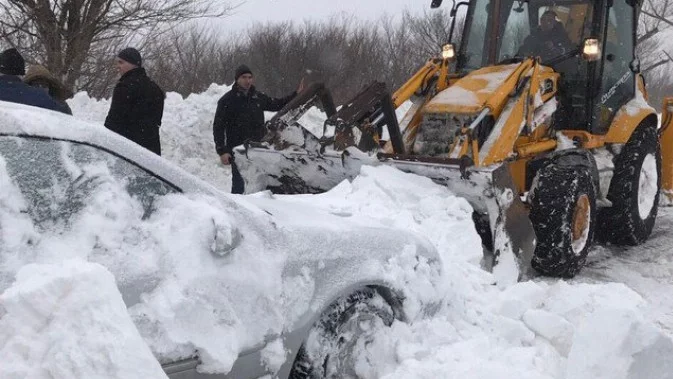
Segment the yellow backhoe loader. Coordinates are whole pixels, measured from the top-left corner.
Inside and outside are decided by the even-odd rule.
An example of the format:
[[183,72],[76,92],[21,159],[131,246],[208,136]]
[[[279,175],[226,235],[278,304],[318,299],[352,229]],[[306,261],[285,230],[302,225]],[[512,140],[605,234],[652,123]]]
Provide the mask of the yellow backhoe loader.
[[[622,245],[636,245],[648,239],[657,215],[660,192],[669,197],[673,192],[673,99],[666,99],[659,124],[657,112],[647,104],[647,93],[635,50],[637,22],[642,0],[474,0],[452,4],[451,39],[457,14],[464,14],[465,25],[458,46],[450,42],[392,95],[383,83],[373,83],[337,111],[327,90],[320,84],[313,85],[268,122],[269,133],[262,143],[249,143],[235,148],[236,160],[249,192],[268,189],[276,193],[316,193],[328,190],[343,180],[356,177],[362,165],[391,165],[405,172],[426,176],[466,198],[474,208],[474,221],[485,247],[484,265],[497,271],[499,263],[517,262],[520,276],[536,272],[551,276],[572,277],[582,268],[593,240]],[[327,115],[322,136],[317,137],[301,125],[301,117],[311,106],[319,106]],[[395,113],[403,106],[409,110],[399,120]],[[439,7],[442,1],[433,0],[432,7]]]

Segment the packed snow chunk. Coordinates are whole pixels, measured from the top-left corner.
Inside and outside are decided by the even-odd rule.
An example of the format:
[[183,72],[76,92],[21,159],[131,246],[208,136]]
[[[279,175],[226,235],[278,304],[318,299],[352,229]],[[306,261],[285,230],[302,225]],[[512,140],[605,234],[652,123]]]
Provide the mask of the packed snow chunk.
[[566,379],[642,379],[646,378],[669,379],[673,378],[673,365],[669,359],[673,352],[673,341],[651,322],[643,319],[642,315],[632,310],[616,308],[604,308],[590,314],[575,334],[572,348],[569,355],[567,365],[568,369]]
[[543,283],[537,283],[530,281],[525,281],[507,288],[499,295],[500,303],[498,309],[498,314],[514,319],[521,319],[526,311],[530,309],[534,309],[540,306],[546,298],[547,294],[546,290],[547,286]]
[[456,258],[461,258],[467,261],[477,262],[483,256],[480,239],[474,228],[471,216],[472,208],[466,200],[455,196],[445,187],[437,185],[428,178],[406,173],[388,166],[373,167],[363,166],[360,174],[352,183],[353,192],[346,196],[356,213],[377,218],[390,225],[403,229],[416,231],[420,234],[428,237],[442,254],[449,254]]
[[138,332],[129,316],[112,274],[99,264],[71,260],[55,265],[30,264],[20,270],[13,285],[0,295],[0,376],[4,379],[23,378],[39,379],[66,378],[107,378],[111,379],[144,378],[166,378],[165,374]]
[[548,298],[544,301],[544,305],[543,309],[561,316],[570,322],[575,325],[580,325],[586,316],[596,310],[606,308],[615,308],[636,311],[641,311],[645,303],[642,297],[624,285],[619,283],[613,283],[598,285],[593,284],[575,283],[571,285],[566,282],[562,281],[556,283],[549,288]]
[[261,360],[267,369],[274,373],[280,370],[281,367],[285,362],[288,353],[283,344],[283,342],[281,339],[277,339],[272,342],[268,344],[265,348],[261,350]]
[[548,340],[555,349],[563,356],[568,356],[572,342],[574,330],[574,326],[560,316],[554,314],[543,310],[530,310],[523,315],[523,320],[528,327],[538,335]]

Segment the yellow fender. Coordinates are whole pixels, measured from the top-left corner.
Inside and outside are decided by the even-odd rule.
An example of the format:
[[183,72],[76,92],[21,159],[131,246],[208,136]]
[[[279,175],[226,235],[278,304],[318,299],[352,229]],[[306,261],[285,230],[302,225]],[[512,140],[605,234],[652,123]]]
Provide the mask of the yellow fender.
[[647,97],[642,77],[638,76],[637,81],[636,96],[619,110],[613,120],[609,130],[605,136],[604,143],[624,144],[628,141],[635,130],[644,120],[650,117],[655,121],[657,116],[654,108],[648,105],[646,101]]
[[659,137],[660,141],[662,158],[661,179],[662,192],[666,197],[669,203],[673,202],[673,118],[673,98],[669,97],[664,99],[663,110],[662,114],[661,125]]

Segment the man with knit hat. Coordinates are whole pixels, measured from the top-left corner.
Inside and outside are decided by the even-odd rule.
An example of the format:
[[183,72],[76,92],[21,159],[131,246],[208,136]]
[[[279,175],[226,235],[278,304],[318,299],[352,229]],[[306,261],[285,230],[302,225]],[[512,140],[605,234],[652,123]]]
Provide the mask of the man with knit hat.
[[224,165],[231,165],[232,171],[232,193],[240,194],[244,193],[244,181],[233,160],[232,149],[248,140],[259,141],[264,137],[266,130],[264,124],[264,111],[278,111],[303,90],[303,79],[296,91],[284,98],[272,98],[256,90],[253,84],[254,80],[252,72],[248,66],[242,65],[235,70],[235,82],[231,90],[219,100],[213,125],[213,131],[217,154]]
[[119,52],[117,56],[116,64],[121,76],[113,92],[110,109],[105,121],[105,126],[115,132],[161,156],[161,151],[159,130],[163,114],[165,95],[164,91],[148,77],[146,72],[142,65],[142,58],[137,49],[127,48]]
[[0,53],[0,101],[5,101],[24,104],[47,109],[60,112],[67,113],[66,109],[60,104],[53,99],[45,92],[24,83],[20,77],[25,75],[25,61],[19,52],[15,48],[11,48]]

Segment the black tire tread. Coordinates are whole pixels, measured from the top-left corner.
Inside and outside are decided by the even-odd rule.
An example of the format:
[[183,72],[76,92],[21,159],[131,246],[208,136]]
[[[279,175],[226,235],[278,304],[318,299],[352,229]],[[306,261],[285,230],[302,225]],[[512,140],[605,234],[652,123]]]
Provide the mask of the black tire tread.
[[[601,213],[601,239],[605,240],[617,245],[635,246],[645,241],[651,234],[658,211],[658,207],[660,192],[657,192],[652,210],[645,220],[641,219],[638,210],[638,186],[640,171],[646,154],[654,153],[657,161],[657,171],[661,173],[661,151],[656,127],[646,122],[637,128],[616,159],[614,173],[607,197],[612,203],[611,207],[604,209]],[[661,187],[661,178],[658,174],[657,187]]]
[[[384,298],[373,287],[366,287],[355,292],[333,303],[321,316],[314,326],[320,329],[333,338],[338,338],[337,331],[339,325],[344,322],[360,307],[366,307],[372,310],[380,316],[386,326],[390,326],[396,317],[391,306],[389,314],[381,314],[387,312],[376,305],[372,305],[372,301],[378,297]],[[300,348],[296,356],[290,373],[287,379],[316,379],[323,378],[323,374],[314,372],[314,363],[305,348],[305,343],[303,343]]]
[[[530,218],[536,233],[536,246],[532,262],[532,267],[544,275],[569,278],[574,277],[584,265],[593,239],[596,216],[595,191],[591,176],[586,168],[562,166],[551,164],[539,170],[536,185],[530,198],[531,211]],[[586,246],[578,255],[574,253],[572,247],[572,239],[570,227],[576,201],[580,194],[587,194],[590,200],[591,214],[589,234]]]

